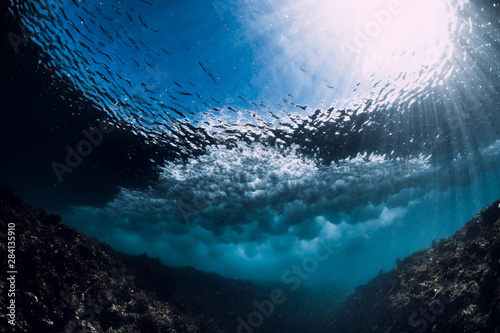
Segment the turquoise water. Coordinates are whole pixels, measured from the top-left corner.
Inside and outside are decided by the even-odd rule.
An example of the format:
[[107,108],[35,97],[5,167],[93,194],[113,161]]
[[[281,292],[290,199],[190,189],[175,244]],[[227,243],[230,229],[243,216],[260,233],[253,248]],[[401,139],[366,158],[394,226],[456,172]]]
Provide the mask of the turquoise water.
[[[172,158],[164,162],[152,161],[161,172],[142,189],[120,186],[117,195],[102,206],[74,205],[63,212],[65,222],[125,252],[137,254],[145,252],[171,266],[189,266],[235,278],[316,285],[335,284],[352,287],[366,282],[380,271],[394,268],[396,260],[431,245],[431,241],[450,236],[478,211],[500,197],[499,28],[496,4],[477,1],[333,1],[313,0],[298,2],[288,1],[118,1],[110,3],[51,0],[39,4],[11,2],[11,6],[51,61],[40,63],[66,79],[105,112],[113,124],[148,140],[151,145],[165,146],[172,151]],[[301,267],[307,274],[294,272],[293,266]]]

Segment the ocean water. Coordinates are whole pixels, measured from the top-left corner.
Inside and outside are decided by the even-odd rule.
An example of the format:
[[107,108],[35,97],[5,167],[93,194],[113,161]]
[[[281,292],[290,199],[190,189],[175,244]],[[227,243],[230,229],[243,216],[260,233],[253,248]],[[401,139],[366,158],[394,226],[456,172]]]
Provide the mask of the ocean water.
[[[127,132],[144,144],[133,149],[163,149],[165,156],[149,160],[154,170],[139,186],[130,186],[125,176],[114,184],[114,191],[98,204],[88,204],[98,191],[78,191],[58,210],[65,222],[123,252],[159,257],[166,266],[189,266],[228,277],[258,281],[279,281],[293,287],[298,285],[355,287],[394,267],[398,259],[431,245],[432,241],[450,236],[484,207],[500,197],[500,54],[499,5],[493,1],[405,0],[302,1],[184,0],[122,0],[103,2],[72,0],[10,1],[10,11],[25,29],[25,36],[44,52],[39,66],[52,71],[54,79],[67,81],[66,89],[80,92],[99,112],[102,128],[80,124],[79,140],[67,139],[58,152],[50,155],[50,183],[61,188],[77,177],[79,168],[105,168],[110,164],[80,166],[80,160],[91,158],[116,131]],[[43,195],[31,193],[32,201],[42,200]],[[83,180],[89,188],[100,180]],[[25,43],[14,40],[12,45],[21,48]],[[295,266],[302,267],[307,274],[295,272]]]

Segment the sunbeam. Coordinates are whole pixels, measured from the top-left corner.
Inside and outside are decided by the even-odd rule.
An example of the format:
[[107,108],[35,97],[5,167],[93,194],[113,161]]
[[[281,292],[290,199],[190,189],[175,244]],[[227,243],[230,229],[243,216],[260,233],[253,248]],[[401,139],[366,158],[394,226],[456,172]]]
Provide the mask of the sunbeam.
[[[406,255],[429,244],[433,238],[447,236],[460,223],[499,194],[499,186],[488,186],[486,179],[498,179],[499,105],[498,18],[487,11],[479,0],[377,0],[329,1],[325,0],[217,1],[184,0],[161,3],[118,1],[120,6],[82,1],[56,1],[60,7],[12,0],[19,17],[49,60],[39,63],[56,78],[69,82],[115,123],[116,129],[143,140],[114,168],[118,170],[139,154],[156,174],[139,190],[126,184],[115,190],[115,196],[98,206],[76,205],[66,216],[75,226],[124,250],[152,252],[170,265],[189,265],[234,277],[261,280],[278,278],[295,260],[312,254],[321,240],[330,240],[338,246],[333,256],[346,267],[340,272],[330,272],[333,268],[320,268],[317,281],[337,280],[347,284],[362,284],[382,268],[389,269],[397,256]],[[70,179],[93,158],[89,153],[109,137],[85,124],[74,136],[55,146],[48,169],[57,175],[56,181]],[[399,248],[387,240],[386,229],[405,244]],[[423,233],[431,225],[436,225],[436,232]],[[373,251],[379,254],[379,260],[370,261]],[[141,155],[148,148],[155,153]],[[363,274],[356,272],[364,264]]]

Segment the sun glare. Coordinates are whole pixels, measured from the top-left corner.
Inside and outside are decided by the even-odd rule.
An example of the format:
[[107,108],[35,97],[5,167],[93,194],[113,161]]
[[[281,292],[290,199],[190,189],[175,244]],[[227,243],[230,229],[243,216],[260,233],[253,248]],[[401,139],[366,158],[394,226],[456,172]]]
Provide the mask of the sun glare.
[[[270,40],[269,48],[255,48],[255,52],[264,64],[271,64],[268,77],[301,71],[312,75],[303,78],[291,73],[290,79],[300,83],[302,87],[292,87],[295,95],[303,94],[307,97],[312,91],[330,101],[348,101],[366,94],[377,95],[373,90],[375,83],[381,83],[376,90],[386,85],[381,82],[393,85],[395,90],[408,90],[441,81],[443,65],[453,58],[460,8],[469,0],[306,0],[297,3],[290,0],[271,2],[265,12],[248,10],[249,15],[247,27],[247,34],[257,41],[260,35]],[[329,90],[307,89],[307,80],[325,83]],[[387,102],[395,99],[387,96]],[[356,86],[361,82],[362,87]],[[277,69],[284,68],[281,72]]]
[[[447,1],[425,0],[416,1],[412,0],[355,0],[346,4],[340,2],[340,6],[345,6],[343,19],[337,23],[345,25],[341,30],[345,32],[338,36],[338,42],[342,53],[347,61],[353,61],[364,74],[370,74],[379,73],[387,76],[402,73],[410,73],[435,66],[452,52],[453,46],[451,35],[455,17],[453,10]],[[333,5],[329,5],[329,10],[333,10]]]

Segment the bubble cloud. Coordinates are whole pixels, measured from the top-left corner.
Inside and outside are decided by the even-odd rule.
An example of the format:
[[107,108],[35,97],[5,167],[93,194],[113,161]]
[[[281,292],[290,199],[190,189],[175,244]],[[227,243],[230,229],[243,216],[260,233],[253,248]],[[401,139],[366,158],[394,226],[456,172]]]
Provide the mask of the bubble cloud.
[[[424,159],[405,160],[365,154],[328,166],[319,165],[295,152],[295,147],[282,151],[258,145],[240,144],[231,149],[220,146],[210,148],[206,154],[183,165],[171,163],[164,166],[158,183],[146,190],[121,189],[118,195],[104,207],[75,207],[67,219],[78,228],[107,242],[119,250],[137,254],[146,252],[151,256],[158,256],[165,264],[177,266],[190,265],[206,271],[212,271],[231,277],[258,280],[279,280],[290,265],[297,264],[318,250],[320,242],[329,242],[336,249],[327,261],[319,263],[318,272],[309,276],[305,283],[333,282],[351,286],[365,282],[381,269],[391,269],[397,258],[429,245],[435,235],[449,236],[480,207],[499,194],[498,187],[488,186],[486,179],[500,179],[500,155],[497,142],[481,151],[487,176],[473,178],[467,171],[470,157],[456,158],[450,166],[436,166]],[[485,186],[482,198],[473,197],[471,189],[477,186]],[[471,204],[457,206],[456,197]]]

